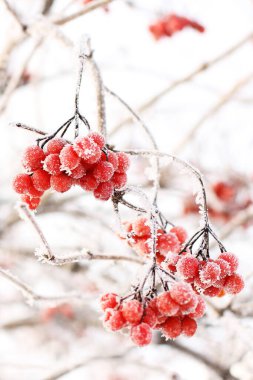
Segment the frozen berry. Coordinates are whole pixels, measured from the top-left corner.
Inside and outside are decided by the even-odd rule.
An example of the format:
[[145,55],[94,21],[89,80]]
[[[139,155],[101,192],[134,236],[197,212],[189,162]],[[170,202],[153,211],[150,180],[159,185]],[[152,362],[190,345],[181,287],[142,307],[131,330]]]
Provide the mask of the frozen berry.
[[242,278],[239,274],[232,274],[232,275],[226,278],[225,286],[224,287],[225,291],[229,294],[237,294],[241,292],[243,290],[244,286],[244,282]]
[[176,315],[179,310],[179,306],[171,297],[170,293],[168,292],[164,292],[158,296],[156,302],[157,308],[160,313],[164,315],[171,316]]
[[99,183],[97,179],[90,173],[88,173],[82,177],[79,181],[79,185],[85,190],[88,191],[93,191],[98,187]]
[[14,178],[13,183],[13,189],[19,194],[23,194],[28,193],[29,189],[33,186],[31,177],[27,174],[19,174]]
[[142,322],[147,324],[152,328],[156,325],[157,321],[156,314],[154,310],[151,307],[147,306],[144,311],[143,317],[142,318]]
[[181,257],[177,263],[176,268],[178,273],[182,278],[187,279],[194,277],[197,275],[199,267],[199,263],[197,259],[195,257],[191,256],[183,256],[185,257]]
[[74,149],[78,155],[78,156],[82,158],[87,162],[91,164],[98,162],[101,156],[101,148],[91,139],[87,137],[80,137],[75,140],[74,145]]
[[168,232],[170,233],[165,233],[158,236],[157,241],[158,248],[161,254],[165,255],[169,252],[174,252],[172,253],[178,252],[180,248],[180,244],[178,239],[175,234]]
[[100,304],[103,311],[104,311],[109,308],[114,309],[118,304],[118,298],[117,294],[111,293],[107,293],[103,295],[102,295],[100,299]]
[[125,185],[126,187],[127,181],[127,175],[124,173],[119,173],[115,172],[111,180],[115,189],[122,189]]
[[40,204],[40,200],[42,200],[38,197],[31,197],[28,195],[22,195],[21,198],[22,201],[27,204],[30,210],[35,210],[38,206]]
[[53,138],[47,143],[47,147],[46,148],[47,154],[59,154],[66,143],[66,140],[65,140],[61,138]]
[[110,199],[114,191],[113,186],[111,182],[102,182],[104,183],[100,183],[98,187],[94,190],[94,194],[95,198],[106,201]]
[[201,296],[198,296],[198,303],[196,308],[194,312],[189,314],[188,316],[192,318],[199,318],[203,317],[203,316],[205,312],[206,307],[205,302]]
[[174,226],[176,227],[171,228],[170,232],[175,234],[177,237],[180,243],[181,244],[182,244],[186,241],[187,237],[187,233],[185,229],[184,228],[179,226]]
[[130,165],[130,161],[129,158],[126,153],[122,152],[119,152],[118,154],[117,152],[118,164],[117,172],[122,173],[126,172],[128,169]]
[[112,177],[114,172],[114,169],[112,164],[106,161],[102,161],[98,162],[93,172],[94,177],[100,182],[105,182],[109,181]]
[[52,189],[58,192],[65,192],[69,190],[71,188],[73,181],[69,176],[63,173],[62,174],[56,175],[52,175],[50,181]]
[[166,257],[166,261],[163,265],[164,268],[169,270],[170,271],[175,272],[176,270],[176,268],[177,262],[181,259],[179,258],[183,257],[175,253],[169,253]]
[[130,300],[132,301],[124,302],[122,305],[122,313],[126,321],[132,324],[136,324],[139,323],[142,317],[143,313],[143,307],[141,303],[137,300]]
[[33,173],[32,178],[33,186],[34,186],[36,190],[42,191],[46,191],[47,190],[50,188],[50,179],[51,175],[47,172],[42,169],[38,169]]
[[191,301],[194,295],[193,291],[190,285],[186,283],[180,282],[173,284],[170,290],[170,294],[173,300],[177,302],[178,304],[182,305],[186,304]]
[[200,280],[204,283],[208,285],[211,285],[221,278],[220,277],[221,271],[220,266],[213,262],[207,262],[203,269],[200,270],[199,274]]
[[238,268],[239,262],[238,258],[232,253],[226,252],[224,252],[220,254],[218,258],[224,260],[228,262],[230,266],[230,274],[234,273]]
[[211,287],[206,288],[203,293],[205,295],[211,297],[215,297],[219,294],[220,290],[220,289],[214,286],[209,286]]
[[92,140],[101,148],[103,148],[105,144],[105,139],[103,135],[97,132],[91,132],[87,137]]
[[175,317],[169,317],[162,325],[162,332],[167,339],[174,339],[178,337],[181,333],[182,331],[181,320],[179,317]]
[[86,173],[86,169],[82,163],[80,162],[75,169],[71,170],[71,172],[70,177],[74,179],[79,179],[83,177]]
[[231,274],[231,270],[229,262],[220,258],[214,261],[217,265],[219,265],[221,271],[220,276],[222,278],[226,277],[226,276]]
[[74,149],[72,145],[68,144],[62,148],[62,149],[59,156],[62,170],[70,170],[70,171],[76,168],[80,162],[81,158],[78,156]]
[[45,158],[45,154],[43,150],[39,146],[35,145],[36,146],[31,146],[26,149],[23,156],[22,161],[24,167],[28,170],[33,172],[34,171],[38,169],[42,168],[43,164],[42,162]]
[[135,235],[139,237],[150,236],[150,227],[147,219],[143,217],[140,217],[132,223],[132,228]]
[[61,169],[60,171],[61,165],[60,159],[58,154],[49,154],[45,159],[43,169],[52,175],[57,175],[61,174]]
[[120,310],[107,309],[105,313],[105,325],[108,329],[112,331],[116,331],[122,329],[126,324],[126,322]]
[[189,302],[185,304],[180,306],[180,310],[182,314],[188,314],[194,312],[198,304],[198,296],[196,295],[194,295],[190,302]]
[[102,153],[101,158],[102,161],[106,161],[111,163],[113,166],[115,172],[118,168],[118,157],[116,153],[111,151],[107,151],[107,153]]
[[195,333],[197,329],[197,324],[195,320],[187,316],[185,316],[182,321],[182,334],[188,337],[192,337]]
[[131,327],[130,336],[133,342],[134,343],[138,346],[144,346],[150,344],[150,343],[152,339],[152,333],[151,329],[149,325],[145,323],[140,323],[139,325]]

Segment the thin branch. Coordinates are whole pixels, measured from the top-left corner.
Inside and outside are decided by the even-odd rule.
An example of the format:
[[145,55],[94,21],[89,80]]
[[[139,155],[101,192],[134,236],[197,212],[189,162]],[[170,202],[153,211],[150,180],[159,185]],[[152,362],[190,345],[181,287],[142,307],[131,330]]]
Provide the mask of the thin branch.
[[42,15],[47,15],[51,9],[55,0],[45,0],[42,11]]
[[46,136],[48,134],[45,132],[35,128],[22,123],[10,123],[9,126],[14,127],[15,127],[27,130],[40,135]]
[[26,30],[26,26],[24,25],[20,19],[19,15],[18,14],[13,7],[9,4],[8,0],[3,0],[4,3],[7,9],[12,16],[23,32]]
[[[171,92],[176,88],[181,85],[189,82],[198,75],[204,72],[215,65],[223,60],[228,57],[243,46],[253,38],[253,32],[252,32],[246,36],[238,42],[233,46],[221,54],[207,62],[202,64],[189,74],[173,82],[160,91],[155,95],[151,97],[148,101],[144,102],[138,109],[137,112],[140,113],[146,110],[152,106],[156,103],[163,97]],[[123,127],[132,121],[132,117],[128,117],[114,127],[110,134],[111,136]]]
[[183,138],[176,147],[173,151],[173,153],[178,155],[182,149],[184,149],[189,142],[195,135],[198,130],[206,121],[212,117],[226,104],[235,96],[238,91],[239,91],[252,80],[253,76],[253,73],[251,73],[242,79],[231,88],[226,94],[222,96],[220,100],[204,114],[194,126],[190,128],[190,130],[185,134]]

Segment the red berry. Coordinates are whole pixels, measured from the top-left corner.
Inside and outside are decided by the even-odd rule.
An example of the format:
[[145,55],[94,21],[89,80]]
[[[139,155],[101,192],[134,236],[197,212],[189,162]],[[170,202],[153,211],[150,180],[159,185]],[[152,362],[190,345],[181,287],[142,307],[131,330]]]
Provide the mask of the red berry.
[[34,171],[32,178],[32,182],[35,189],[39,191],[43,191],[43,192],[49,189],[50,187],[50,179],[51,175],[47,172],[42,169],[37,169],[39,170]]
[[141,256],[145,256],[149,255],[151,251],[150,244],[149,244],[151,240],[146,238],[147,237],[142,237],[144,238],[136,238],[138,239],[136,243],[130,244],[136,252],[138,254]]
[[112,195],[114,190],[113,186],[111,182],[104,182],[100,184],[99,185],[94,191],[94,194],[95,198],[106,201],[110,199]]
[[203,316],[205,312],[206,307],[205,302],[201,296],[197,296],[198,298],[198,303],[196,308],[194,312],[189,314],[188,316],[192,318],[199,318],[203,317]]
[[43,169],[52,175],[57,175],[61,174],[61,169],[60,171],[61,165],[60,159],[58,154],[49,154],[45,159]]
[[47,145],[47,150],[46,148],[47,154],[59,154],[66,143],[67,143],[66,140],[65,140],[61,138],[54,138],[48,142]]
[[100,182],[105,182],[109,181],[112,177],[114,172],[114,169],[112,164],[106,161],[102,161],[98,162],[93,172],[94,177]]
[[23,194],[28,193],[30,188],[33,186],[31,177],[27,174],[17,174],[13,181],[13,189],[19,194]]
[[135,235],[139,237],[149,237],[150,235],[150,227],[147,218],[142,217],[140,218],[139,218],[132,223],[132,229]]
[[170,271],[174,272],[176,271],[176,267],[177,263],[182,256],[179,255],[175,253],[169,253],[169,254],[166,258],[166,262],[163,264],[164,268],[169,270]]
[[177,237],[180,243],[182,244],[186,241],[187,237],[187,233],[185,229],[184,228],[179,226],[174,226],[176,227],[171,228],[170,232],[175,234]]
[[80,137],[75,140],[74,145],[74,149],[79,157],[83,158],[86,162],[92,164],[98,162],[101,156],[101,148],[91,139],[87,137]]
[[115,172],[111,180],[115,189],[120,189],[127,185],[127,177],[126,173],[119,173]]
[[126,325],[126,321],[125,321],[123,316],[120,310],[107,309],[105,313],[105,325],[108,329],[112,331],[116,331],[121,329]]
[[100,305],[103,311],[104,311],[109,308],[112,309],[114,309],[118,304],[118,298],[117,294],[112,293],[108,293],[103,295],[102,295],[100,299]]
[[219,265],[218,265],[214,262],[207,262],[203,269],[200,270],[199,275],[201,281],[209,286],[213,284],[220,279],[221,270]]
[[194,295],[191,301],[185,304],[180,306],[180,310],[182,314],[188,314],[194,312],[198,304],[198,296],[196,295]]
[[73,182],[72,178],[71,178],[67,175],[63,173],[62,174],[56,175],[52,175],[50,181],[52,189],[58,192],[64,192],[68,191],[71,187]]
[[193,290],[189,284],[181,282],[177,282],[179,283],[173,283],[173,284],[170,290],[170,294],[173,300],[177,302],[178,304],[182,305],[186,304],[190,302],[194,296]]
[[230,274],[234,273],[238,268],[239,262],[238,258],[232,253],[226,252],[224,252],[219,255],[218,259],[220,259],[224,260],[228,262],[230,266]]
[[35,188],[33,184],[32,185],[29,189],[28,194],[31,197],[41,197],[43,195],[44,191],[40,191]]
[[229,294],[237,294],[241,292],[243,290],[244,286],[244,282],[242,278],[239,274],[232,274],[232,275],[226,278],[225,286],[224,287],[225,291]]
[[156,325],[157,321],[156,314],[154,310],[151,307],[147,306],[144,311],[143,318],[142,317],[142,322],[147,324],[152,328]]
[[118,152],[117,155],[118,161],[118,165],[117,172],[122,173],[126,172],[128,169],[130,165],[130,161],[128,155],[126,153],[122,152]]
[[161,254],[165,255],[169,252],[173,252],[174,253],[179,251],[180,249],[180,244],[178,239],[175,234],[168,232],[170,233],[165,233],[158,236],[157,241],[157,245],[159,250]]
[[176,315],[179,310],[179,306],[172,298],[169,292],[164,292],[157,297],[156,301],[156,305],[159,312],[163,315],[171,316]]
[[71,170],[71,172],[70,177],[74,179],[79,179],[83,177],[86,173],[86,169],[82,163],[80,162],[75,169]]
[[85,190],[88,191],[93,191],[98,187],[99,183],[97,179],[90,173],[88,173],[82,177],[79,181],[79,185]]
[[40,202],[41,199],[38,197],[31,197],[28,195],[22,195],[21,198],[22,201],[27,204],[30,210],[35,210],[38,206]]
[[235,188],[231,185],[227,183],[223,182],[216,182],[218,183],[214,184],[213,189],[217,197],[221,200],[225,202],[232,202],[235,197]]
[[72,145],[68,144],[62,148],[62,149],[59,156],[61,164],[61,169],[64,170],[70,170],[70,171],[76,168],[80,162],[81,159],[80,158],[76,153]]
[[220,293],[220,289],[216,287],[212,286],[211,286],[207,288],[206,288],[203,293],[205,295],[211,297],[215,297]]
[[179,317],[175,317],[175,316],[173,317],[169,317],[162,325],[162,332],[168,340],[169,339],[174,339],[178,337],[181,333],[182,331],[181,320]]
[[91,132],[87,137],[92,140],[101,148],[103,148],[105,144],[105,139],[103,135],[97,132]]
[[220,259],[215,260],[214,262],[218,265],[219,265],[221,271],[220,276],[222,278],[226,277],[226,276],[231,274],[231,271],[230,266],[228,261],[224,260],[219,258]]
[[42,168],[43,165],[42,162],[45,158],[45,154],[44,152],[39,146],[35,145],[36,146],[32,146],[28,147],[24,153],[22,161],[24,167],[28,170],[33,172],[35,170]]
[[197,324],[195,320],[187,316],[185,316],[182,321],[182,334],[188,337],[192,337],[195,333],[197,329]]
[[152,339],[152,333],[151,329],[149,325],[145,323],[141,323],[141,324],[132,327],[130,332],[130,336],[134,344],[141,347],[142,346],[149,345]]
[[104,161],[110,162],[113,166],[115,172],[118,168],[118,157],[116,153],[111,151],[108,151],[106,155],[104,152],[103,152],[101,156],[101,160]]
[[139,323],[142,317],[143,313],[143,307],[141,303],[137,300],[130,300],[132,301],[124,302],[122,305],[122,311],[121,309],[124,318],[126,321],[132,324],[136,324]]
[[199,262],[195,257],[191,256],[181,256],[181,257],[177,263],[176,268],[178,273],[182,278],[187,279],[195,277],[198,273],[199,266]]

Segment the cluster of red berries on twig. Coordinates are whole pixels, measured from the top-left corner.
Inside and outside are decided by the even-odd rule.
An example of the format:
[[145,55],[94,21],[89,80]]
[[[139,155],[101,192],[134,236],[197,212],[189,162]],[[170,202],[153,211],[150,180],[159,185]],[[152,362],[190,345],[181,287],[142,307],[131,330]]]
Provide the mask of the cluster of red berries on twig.
[[153,24],[148,27],[150,31],[156,39],[159,39],[163,37],[172,37],[175,33],[180,31],[188,27],[189,27],[196,30],[201,33],[202,33],[206,30],[205,29],[202,25],[197,22],[181,16],[174,14],[170,14],[166,16],[159,19]]
[[67,191],[74,185],[79,185],[82,189],[93,192],[95,198],[106,201],[110,199],[115,189],[120,189],[126,185],[127,179],[126,171],[129,169],[129,158],[124,152],[114,152],[107,147],[103,135],[96,132],[92,132],[84,137],[77,137],[72,144],[61,138],[44,139],[45,141],[41,147],[38,145],[29,146],[24,153],[22,163],[27,173],[18,174],[14,179],[13,186],[15,191],[22,196],[21,199],[28,205],[30,209],[36,209],[40,203],[41,197],[45,191],[51,189],[62,193]]

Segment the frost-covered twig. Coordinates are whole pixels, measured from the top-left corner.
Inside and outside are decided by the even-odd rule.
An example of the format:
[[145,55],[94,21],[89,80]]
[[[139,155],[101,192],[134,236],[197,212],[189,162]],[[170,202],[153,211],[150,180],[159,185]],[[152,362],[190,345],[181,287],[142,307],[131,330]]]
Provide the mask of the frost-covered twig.
[[9,126],[13,126],[19,128],[27,130],[43,136],[47,135],[47,133],[38,129],[27,125],[19,122],[17,123],[13,123],[13,122],[9,124]]

